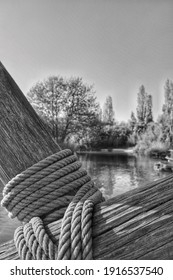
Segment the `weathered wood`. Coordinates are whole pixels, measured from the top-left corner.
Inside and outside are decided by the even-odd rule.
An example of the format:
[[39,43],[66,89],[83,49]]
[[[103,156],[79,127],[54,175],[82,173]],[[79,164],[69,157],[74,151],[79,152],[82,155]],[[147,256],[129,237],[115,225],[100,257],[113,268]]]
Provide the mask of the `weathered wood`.
[[[173,259],[173,177],[171,174],[169,177],[125,193],[98,205],[95,208],[93,220],[93,247],[95,259]],[[4,100],[0,107],[0,120],[2,125],[0,127],[0,151],[2,155],[0,162],[2,169],[1,174],[6,181],[39,160],[57,151],[59,148],[45,129],[43,124],[25,98],[22,93],[2,65],[0,65],[0,99]],[[18,255],[15,248],[13,240],[4,244],[0,245],[0,259],[18,259]],[[58,244],[61,222],[60,220],[46,226],[48,231],[54,242]]]
[[[172,188],[171,182],[173,183],[172,176],[169,179],[161,180],[160,185],[164,188],[165,184],[170,186],[166,191],[165,196],[167,193],[169,198],[167,202],[161,203],[162,199],[158,199],[153,208],[151,203],[146,204],[143,195],[144,191],[149,196],[151,191],[153,191],[157,185],[157,181],[154,186],[152,183],[147,189],[144,186],[140,191],[138,198],[140,205],[133,206],[129,202],[129,197],[131,191],[118,197],[119,201],[116,202],[117,198],[111,199],[112,203],[111,205],[107,206],[105,202],[95,207],[93,222],[93,241],[94,259],[173,259],[173,249],[167,244],[173,245],[173,200],[169,193]],[[13,243],[9,243],[8,248],[4,245],[0,246],[0,259],[6,259],[19,258]],[[57,245],[59,237],[61,225],[61,220],[59,220],[46,226],[48,233]]]
[[54,141],[46,129],[44,124],[38,116],[11,76],[0,62],[0,167],[0,176],[5,183],[14,176],[40,160],[60,150],[60,148]]

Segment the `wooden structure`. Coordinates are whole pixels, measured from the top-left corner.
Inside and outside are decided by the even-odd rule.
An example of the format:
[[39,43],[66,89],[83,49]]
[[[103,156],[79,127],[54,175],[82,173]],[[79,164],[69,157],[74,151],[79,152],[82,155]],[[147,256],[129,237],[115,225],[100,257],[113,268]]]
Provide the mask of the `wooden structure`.
[[[173,259],[173,174],[165,179],[159,180],[140,188],[137,188],[97,205],[94,210],[93,225],[93,251],[94,259]],[[0,154],[0,174],[5,184],[14,176],[33,164],[46,157],[60,150],[60,147],[55,143],[39,118],[26,99],[23,94],[2,64],[0,64]],[[0,245],[0,259],[19,259],[16,249],[12,240],[4,244]],[[55,243],[58,244],[61,223],[61,219],[47,225],[46,228]]]

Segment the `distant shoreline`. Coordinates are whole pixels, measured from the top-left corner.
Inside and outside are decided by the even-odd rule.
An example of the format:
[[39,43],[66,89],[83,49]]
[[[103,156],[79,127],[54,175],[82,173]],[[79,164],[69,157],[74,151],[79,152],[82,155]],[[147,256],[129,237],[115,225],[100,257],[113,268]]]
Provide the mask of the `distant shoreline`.
[[119,155],[117,154],[122,155],[135,155],[134,151],[132,150],[134,149],[112,149],[110,150],[106,149],[102,149],[99,151],[78,151],[75,153],[80,154],[85,154],[100,155]]

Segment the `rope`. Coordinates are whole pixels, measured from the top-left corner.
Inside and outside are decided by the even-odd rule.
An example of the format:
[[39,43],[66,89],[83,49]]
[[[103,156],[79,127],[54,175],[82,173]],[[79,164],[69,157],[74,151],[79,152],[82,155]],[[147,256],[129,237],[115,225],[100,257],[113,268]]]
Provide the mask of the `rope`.
[[59,243],[58,252],[58,259],[75,259],[73,260],[80,259],[93,259],[92,252],[92,218],[94,205],[99,202],[104,201],[101,192],[97,188],[93,186],[93,182],[89,182],[80,189],[77,193],[68,207],[64,216],[62,223]]
[[92,244],[92,223],[93,209],[95,204],[99,202],[103,201],[102,194],[97,188],[93,186],[93,182],[89,182],[82,187],[77,193],[68,207],[63,218],[61,228],[59,240],[59,246],[57,247],[46,232],[43,222],[39,217],[35,217],[31,219],[29,223],[27,223],[23,226],[18,227],[14,235],[14,239],[17,250],[21,259],[30,260],[32,259],[37,260],[52,260],[56,259],[61,260],[66,260],[73,259],[71,260],[82,259],[84,260],[89,259],[93,259]]
[[[13,218],[16,217],[25,224],[16,229],[14,236],[15,244],[21,259],[45,259],[43,260],[51,259],[93,259],[92,244],[92,220],[94,205],[99,202],[104,201],[101,192],[96,188],[85,170],[81,169],[81,163],[77,162],[77,158],[70,150],[66,149],[55,154],[47,158],[32,166],[11,180],[5,187],[3,191],[3,198],[0,204],[6,208],[9,213],[9,217]],[[62,218],[63,216],[58,248],[46,231],[45,225]]]
[[[82,185],[91,180],[86,171],[80,168],[82,163],[77,162],[77,157],[73,155],[70,150],[63,150],[54,155],[51,156],[32,166],[11,180],[5,187],[3,193],[3,198],[0,204],[7,209],[9,217],[13,218],[17,217],[19,221],[28,222],[33,217],[43,217],[50,222],[57,220],[53,212],[56,212],[63,207],[67,207],[77,191]],[[61,210],[61,217],[59,214],[58,218],[62,218],[64,213]],[[49,219],[45,218],[48,214]]]
[[31,219],[29,223],[27,223],[23,226],[18,227],[15,232],[14,235],[14,241],[19,254],[20,258],[26,260],[52,260],[56,259],[57,246],[54,244],[50,237],[46,232],[42,221],[39,217],[35,217]]
[[53,163],[57,161],[59,161],[69,155],[72,155],[72,151],[67,149],[66,149],[52,155],[40,161],[16,176],[6,184],[5,188],[4,186],[3,195],[4,195],[11,191],[11,189],[18,185],[23,181],[30,177],[41,170],[42,170],[47,167]]

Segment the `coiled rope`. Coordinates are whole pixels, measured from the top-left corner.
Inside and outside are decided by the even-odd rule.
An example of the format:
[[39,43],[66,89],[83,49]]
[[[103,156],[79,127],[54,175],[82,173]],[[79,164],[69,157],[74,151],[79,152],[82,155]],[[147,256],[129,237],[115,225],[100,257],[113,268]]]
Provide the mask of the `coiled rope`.
[[[92,216],[94,205],[99,202],[104,201],[101,192],[96,188],[85,170],[81,169],[81,163],[77,162],[77,157],[73,155],[71,151],[67,149],[55,154],[43,160],[32,166],[11,180],[5,187],[3,191],[3,197],[1,205],[6,208],[11,218],[17,217],[21,221],[26,223],[15,230],[14,239],[20,258],[25,259],[92,259]],[[45,230],[45,225],[58,220],[63,217],[61,228],[61,232],[59,240],[59,246],[55,245],[48,234]]]
[[102,193],[95,187],[94,187],[92,181],[91,184],[84,185],[77,193],[67,209],[62,222],[58,252],[58,259],[91,259],[93,258],[92,253],[92,218],[93,208],[96,203],[103,201]]
[[34,217],[27,223],[23,226],[19,226],[16,230],[14,234],[14,241],[19,254],[20,258],[24,260],[52,260],[56,259],[57,249],[57,247],[53,242],[47,233],[46,233],[43,222],[39,217]]

